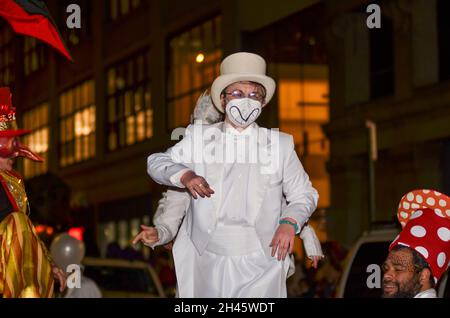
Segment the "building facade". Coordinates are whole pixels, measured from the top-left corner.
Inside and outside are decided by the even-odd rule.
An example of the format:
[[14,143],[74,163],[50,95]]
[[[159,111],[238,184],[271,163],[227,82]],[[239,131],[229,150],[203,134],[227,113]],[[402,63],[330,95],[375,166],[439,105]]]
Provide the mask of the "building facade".
[[[331,179],[331,206],[329,228],[331,237],[339,239],[349,245],[363,232],[370,229],[370,225],[379,222],[394,222],[398,204],[403,194],[417,188],[435,189],[446,193],[450,193],[450,111],[448,45],[450,4],[446,0],[376,1],[381,7],[381,29],[368,29],[366,22],[369,15],[366,11],[367,6],[375,1],[325,1],[326,21],[324,36],[326,40],[330,75],[330,122],[325,129],[330,140],[330,154],[329,171]],[[372,120],[377,126],[378,159],[374,164],[375,188],[375,218],[371,220],[369,210],[369,168],[366,120]],[[442,207],[443,213],[450,214],[449,208]]]

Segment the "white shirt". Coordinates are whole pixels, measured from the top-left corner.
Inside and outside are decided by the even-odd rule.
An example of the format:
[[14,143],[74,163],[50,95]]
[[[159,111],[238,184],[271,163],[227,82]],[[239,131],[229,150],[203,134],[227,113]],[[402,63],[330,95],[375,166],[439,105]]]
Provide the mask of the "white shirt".
[[218,226],[240,225],[243,226],[252,226],[251,220],[247,214],[247,192],[249,184],[249,172],[250,168],[249,155],[249,149],[250,137],[254,131],[253,125],[240,132],[227,123],[225,136],[229,142],[225,144],[234,147],[234,153],[241,155],[233,158],[234,162],[224,164],[221,207],[219,211],[218,222]]
[[431,289],[426,290],[418,294],[413,298],[437,298],[437,294],[435,289],[431,288]]

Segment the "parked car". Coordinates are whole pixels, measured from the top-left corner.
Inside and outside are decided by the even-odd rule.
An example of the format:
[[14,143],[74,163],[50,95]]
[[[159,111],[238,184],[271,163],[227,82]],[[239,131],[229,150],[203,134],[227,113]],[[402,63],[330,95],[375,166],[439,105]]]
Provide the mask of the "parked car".
[[[367,272],[367,269],[370,264],[377,264],[381,266],[388,254],[388,250],[389,246],[399,233],[400,229],[390,228],[378,229],[364,234],[354,245],[348,254],[345,262],[344,269],[336,293],[336,297],[341,298],[380,298],[382,294],[381,288],[369,288],[367,285],[367,279],[372,272]],[[450,280],[447,273],[442,278],[437,287],[438,297],[446,298],[450,298]]]
[[98,258],[92,258],[88,257],[83,260],[84,270],[84,275],[95,281],[101,290],[103,297],[108,298],[159,298],[166,297],[158,276],[153,268],[147,263],[140,261],[132,261],[120,259]]

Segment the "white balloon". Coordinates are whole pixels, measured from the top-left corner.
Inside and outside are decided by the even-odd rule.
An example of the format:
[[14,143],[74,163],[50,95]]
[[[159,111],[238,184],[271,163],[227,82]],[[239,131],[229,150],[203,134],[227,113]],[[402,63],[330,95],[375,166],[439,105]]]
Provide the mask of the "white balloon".
[[71,236],[67,233],[62,233],[56,237],[52,242],[50,249],[53,258],[56,264],[64,271],[66,271],[67,267],[72,264],[79,265],[84,257],[85,253],[85,247],[83,242]]

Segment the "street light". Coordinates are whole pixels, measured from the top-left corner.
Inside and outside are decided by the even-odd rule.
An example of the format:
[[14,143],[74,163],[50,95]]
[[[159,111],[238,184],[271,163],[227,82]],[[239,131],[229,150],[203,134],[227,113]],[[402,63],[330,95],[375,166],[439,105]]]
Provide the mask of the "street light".
[[197,54],[196,58],[196,62],[200,64],[201,63],[203,62],[205,58],[204,54],[200,53],[198,54]]

